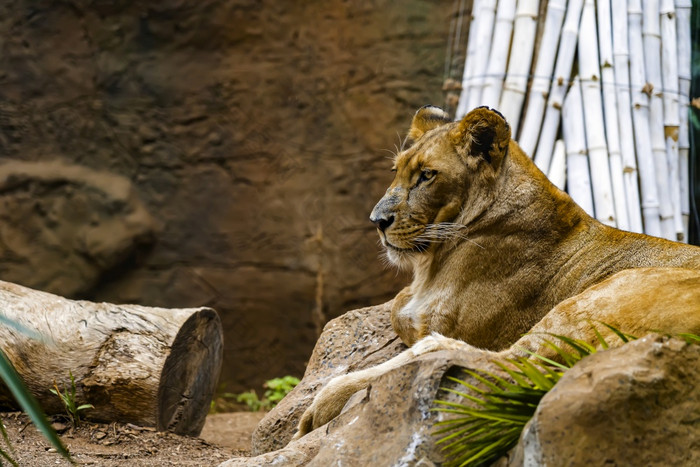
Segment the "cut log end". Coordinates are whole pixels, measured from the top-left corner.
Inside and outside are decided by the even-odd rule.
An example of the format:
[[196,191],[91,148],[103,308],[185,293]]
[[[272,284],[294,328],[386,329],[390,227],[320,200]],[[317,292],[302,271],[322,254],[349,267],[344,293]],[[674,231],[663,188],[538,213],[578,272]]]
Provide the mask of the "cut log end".
[[223,355],[223,335],[221,322],[216,312],[210,309],[202,309],[189,317],[178,332],[162,370],[158,391],[157,414],[157,429],[161,431],[171,431],[178,434],[196,436],[201,432],[220,373]]

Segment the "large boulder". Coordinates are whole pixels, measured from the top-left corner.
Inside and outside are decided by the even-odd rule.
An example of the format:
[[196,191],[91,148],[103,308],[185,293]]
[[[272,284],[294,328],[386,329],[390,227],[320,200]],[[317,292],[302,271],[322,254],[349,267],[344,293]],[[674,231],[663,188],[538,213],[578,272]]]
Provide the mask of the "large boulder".
[[390,318],[391,302],[380,305],[351,311],[329,322],[326,326],[315,347],[304,376],[299,385],[272,410],[261,422],[253,434],[253,454],[260,454],[283,448],[288,444],[296,429],[296,425],[303,412],[311,403],[318,390],[333,377],[376,365],[396,355],[406,348],[391,328]]
[[596,354],[584,359],[565,374],[557,384],[541,401],[535,415],[525,429],[510,465],[582,466],[595,465],[643,465],[647,466],[700,465],[700,451],[697,444],[700,437],[700,346],[687,344],[681,340],[651,335],[618,348]]

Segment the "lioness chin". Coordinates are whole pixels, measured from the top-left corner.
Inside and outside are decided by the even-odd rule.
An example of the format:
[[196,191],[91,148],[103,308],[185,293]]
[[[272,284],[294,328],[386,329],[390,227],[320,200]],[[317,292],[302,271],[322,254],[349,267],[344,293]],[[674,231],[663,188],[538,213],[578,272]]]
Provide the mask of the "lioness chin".
[[413,271],[413,282],[398,294],[393,303],[391,319],[394,330],[411,349],[378,366],[331,379],[302,416],[295,439],[338,416],[348,398],[378,376],[425,353],[442,349],[462,349],[473,352],[487,352],[498,358],[524,354],[523,348],[553,358],[553,351],[542,343],[537,333],[548,332],[598,342],[590,321],[604,322],[636,336],[654,330],[700,333],[700,248],[607,227],[589,216],[565,193],[553,186],[511,138],[510,127],[499,113],[486,108],[476,108],[457,123],[438,107],[426,106],[416,112],[408,136],[412,144],[394,160],[395,179],[370,214],[391,262]]

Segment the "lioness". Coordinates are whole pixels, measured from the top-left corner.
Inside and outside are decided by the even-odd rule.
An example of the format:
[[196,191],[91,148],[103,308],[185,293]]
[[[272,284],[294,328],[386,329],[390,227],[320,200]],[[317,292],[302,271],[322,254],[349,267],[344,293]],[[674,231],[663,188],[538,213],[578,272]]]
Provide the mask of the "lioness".
[[589,216],[565,193],[553,186],[511,138],[510,126],[498,112],[485,108],[475,109],[458,122],[452,122],[447,114],[437,107],[427,106],[416,112],[408,135],[413,144],[397,156],[394,163],[395,179],[371,213],[370,220],[375,223],[389,259],[399,267],[412,268],[414,280],[396,296],[391,313],[392,326],[403,341],[412,348],[381,365],[335,378],[318,394],[299,422],[297,438],[329,421],[339,413],[349,397],[379,375],[426,352],[449,348],[492,353],[496,358],[522,354],[522,347],[551,357],[552,350],[542,344],[536,332],[552,332],[597,342],[590,320],[605,322],[634,335],[654,330],[700,333],[700,248],[607,227]]

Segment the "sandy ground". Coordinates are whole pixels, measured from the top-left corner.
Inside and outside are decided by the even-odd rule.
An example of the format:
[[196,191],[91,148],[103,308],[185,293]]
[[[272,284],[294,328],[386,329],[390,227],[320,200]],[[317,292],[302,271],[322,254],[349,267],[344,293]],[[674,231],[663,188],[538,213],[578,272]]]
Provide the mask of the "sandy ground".
[[[168,433],[158,433],[152,428],[139,427],[131,424],[102,424],[83,422],[76,430],[59,423],[55,424],[61,438],[78,464],[105,467],[121,466],[138,467],[181,466],[214,466],[231,457],[249,455],[252,433],[264,413],[235,412],[209,415],[205,426],[199,438],[183,437]],[[15,460],[22,466],[40,467],[47,466],[71,466],[48,443],[22,413],[5,413],[0,415],[7,429]],[[2,442],[3,450],[8,451],[7,446]]]

